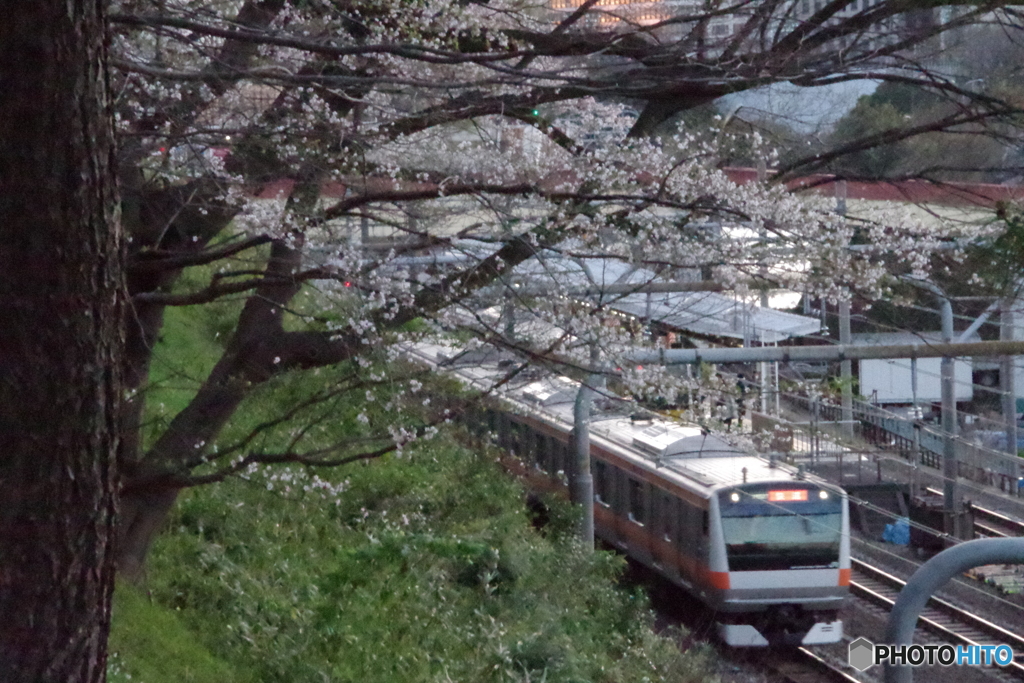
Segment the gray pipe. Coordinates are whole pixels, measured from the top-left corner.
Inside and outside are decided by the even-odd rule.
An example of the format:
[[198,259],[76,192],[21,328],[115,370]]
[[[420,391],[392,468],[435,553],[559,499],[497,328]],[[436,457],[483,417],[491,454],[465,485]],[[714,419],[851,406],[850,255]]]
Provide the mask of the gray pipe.
[[[885,643],[892,645],[911,645],[917,619],[933,593],[948,582],[951,578],[974,567],[992,564],[1012,563],[1017,564],[1024,563],[1024,538],[1003,538],[999,539],[982,539],[962,543],[941,552],[923,564],[914,574],[901,591],[890,614],[885,635]],[[885,683],[912,683],[912,668],[905,666],[891,666],[886,664],[884,676]]]
[[771,362],[852,360],[890,358],[914,358],[1019,355],[1024,354],[1024,341],[994,341],[992,342],[911,344],[907,345],[856,346],[841,345],[827,346],[737,348],[681,349],[649,349],[630,352],[626,357],[632,362],[670,365],[674,364],[729,363],[767,361]]

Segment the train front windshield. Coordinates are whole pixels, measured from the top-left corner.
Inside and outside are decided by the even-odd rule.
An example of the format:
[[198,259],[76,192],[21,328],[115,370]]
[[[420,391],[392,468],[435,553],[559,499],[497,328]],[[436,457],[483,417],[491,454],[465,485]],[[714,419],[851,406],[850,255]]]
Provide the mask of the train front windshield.
[[842,523],[842,499],[835,491],[805,486],[785,486],[747,485],[720,493],[719,506],[730,571],[838,568]]

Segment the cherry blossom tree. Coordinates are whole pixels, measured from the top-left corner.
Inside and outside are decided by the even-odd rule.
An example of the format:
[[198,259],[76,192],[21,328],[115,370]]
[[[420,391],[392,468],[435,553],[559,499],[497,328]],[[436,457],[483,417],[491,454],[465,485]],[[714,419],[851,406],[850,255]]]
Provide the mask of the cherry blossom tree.
[[[940,11],[946,4],[926,0],[868,3],[774,0],[680,4],[535,3],[530,1],[298,2],[263,0],[229,3],[122,1],[113,16],[123,221],[130,233],[127,380],[131,390],[119,566],[130,575],[140,570],[150,542],[182,489],[270,463],[340,464],[397,449],[416,432],[359,420],[348,442],[310,449],[293,420],[344,392],[374,398],[383,365],[394,371],[399,341],[415,323],[523,347],[536,357],[585,364],[588,353],[568,341],[601,340],[607,347],[637,343],[628,328],[608,328],[605,301],[580,305],[565,274],[595,260],[618,263],[649,278],[714,279],[714,286],[793,286],[835,297],[845,285],[877,293],[893,254],[911,269],[924,268],[928,243],[948,237],[898,215],[840,221],[825,204],[789,194],[781,184],[734,184],[717,166],[722,135],[675,125],[675,115],[738,91],[784,81],[807,87],[861,78],[921,83],[962,105],[938,126],[952,127],[1011,114],[1013,107],[993,97],[978,97],[925,65],[944,34],[1002,11],[1002,3],[987,2]],[[142,439],[147,380],[167,307],[198,305],[240,297],[245,301],[218,361],[188,405],[147,442]],[[247,397],[278,377],[330,367],[351,368],[338,382],[235,440],[224,440],[223,429]],[[565,332],[556,339],[507,338],[506,312],[518,307]],[[287,426],[295,435],[280,448],[263,448],[259,435]],[[853,239],[874,245],[874,249],[848,250]],[[821,159],[792,163],[790,175]],[[425,422],[447,417],[440,406]]]
[[92,683],[105,680],[107,637],[114,580],[114,544],[122,386],[118,364],[124,341],[121,325],[125,303],[121,234],[118,222],[104,20],[105,3],[34,1],[5,4],[11,9],[0,27],[0,210],[0,291],[0,493],[5,501],[0,512],[0,612],[0,666],[5,682]]

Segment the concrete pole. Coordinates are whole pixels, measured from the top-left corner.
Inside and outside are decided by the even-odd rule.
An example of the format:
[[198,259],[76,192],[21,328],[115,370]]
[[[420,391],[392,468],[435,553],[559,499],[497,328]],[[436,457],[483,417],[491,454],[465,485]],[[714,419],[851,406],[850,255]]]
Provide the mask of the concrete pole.
[[[766,264],[762,262],[759,266],[759,274],[762,278],[760,298],[760,306],[763,308],[769,308],[769,293],[766,287],[768,269]],[[756,164],[757,182],[762,185],[766,182],[767,174],[766,161],[763,157],[759,157]],[[763,241],[767,241],[767,231],[763,228],[759,230],[759,238]]]
[[[842,424],[841,433],[850,438],[854,436],[853,421],[852,361],[845,359],[841,361],[841,416]],[[845,295],[839,302],[838,306],[839,322],[839,340],[841,345],[847,345],[851,344],[850,301]],[[836,213],[840,215],[845,215],[847,210],[846,202],[847,194],[847,186],[846,181],[840,181],[835,185]],[[850,294],[844,291],[844,295]]]
[[[1015,379],[1014,356],[1001,356],[1000,363],[1000,386],[1002,393],[1002,410],[1007,438],[1006,445],[1006,451],[1012,455],[1017,455],[1016,384]],[[1001,301],[1000,322],[1000,339],[1004,341],[1012,341],[1014,337],[1014,316],[1013,311],[1014,297],[1007,297]],[[1020,467],[1017,463],[1012,474],[1014,480],[1011,484],[1011,493],[1017,494],[1016,480],[1020,475]]]
[[835,193],[836,206],[835,210],[838,215],[846,215],[847,211],[847,196],[848,192],[847,187],[847,183],[844,179],[835,184],[834,195]]
[[[575,469],[570,489],[570,502],[582,506],[579,532],[581,545],[590,552],[594,547],[594,490],[591,466],[589,426],[591,419],[591,410],[595,391],[604,387],[604,375],[595,372],[589,375],[579,388],[574,405],[574,429],[573,434],[574,444]],[[590,351],[592,368],[598,366],[600,352],[596,344],[592,344]]]
[[779,364],[777,362],[772,364],[772,375],[774,402],[774,415],[777,417],[781,417],[781,409],[780,405],[781,395],[779,377]]
[[917,362],[917,358],[911,358],[911,383],[913,410],[913,418],[915,421],[921,419],[922,415],[919,407],[918,396],[918,385]]
[[[841,407],[842,433],[849,438],[854,437],[853,418],[852,364],[850,359],[843,359],[841,363]],[[844,299],[839,302],[839,330],[840,344],[848,346],[851,342],[850,300]]]
[[[943,436],[943,464],[945,532],[956,538],[960,538],[959,517],[960,506],[958,480],[958,467],[955,438],[957,423],[954,376],[954,358],[946,355],[941,360],[941,417]],[[950,343],[953,338],[953,319],[951,303],[944,295],[939,294],[941,303],[942,337],[944,343]]]
[[591,468],[589,426],[595,384],[601,381],[601,376],[593,373],[580,386],[574,404],[574,433],[575,469],[570,494],[571,502],[582,507],[579,532],[581,545],[590,552],[594,547],[594,503],[593,480]]
[[768,375],[769,363],[763,361],[759,363],[760,385],[760,409],[763,414],[768,414]]
[[[941,552],[923,564],[913,575],[901,591],[890,613],[883,644],[896,645],[911,645],[917,619],[931,595],[953,577],[974,567],[992,564],[1024,564],[1024,538],[1004,538],[1000,539],[983,539],[964,542]],[[912,668],[905,666],[892,666],[886,665],[884,675],[885,683],[912,683]]]

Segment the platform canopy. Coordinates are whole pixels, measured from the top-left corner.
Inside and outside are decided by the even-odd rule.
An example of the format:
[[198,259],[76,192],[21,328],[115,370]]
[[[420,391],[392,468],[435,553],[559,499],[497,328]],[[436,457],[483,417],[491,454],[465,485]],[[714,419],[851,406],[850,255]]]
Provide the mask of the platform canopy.
[[[660,292],[638,293],[588,294],[587,298],[610,309],[629,316],[659,324],[666,328],[708,337],[730,338],[765,343],[774,343],[793,337],[815,334],[821,331],[820,319],[765,308],[740,297],[717,292]],[[515,276],[526,282],[542,277],[555,277],[565,289],[599,289],[603,286],[631,284],[640,288],[648,283],[683,282],[696,282],[700,280],[698,271],[677,272],[671,281],[648,269],[634,266],[620,260],[604,258],[541,258],[525,262],[516,268]]]

